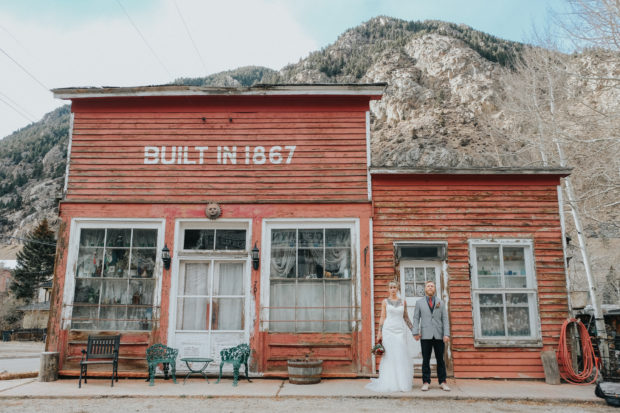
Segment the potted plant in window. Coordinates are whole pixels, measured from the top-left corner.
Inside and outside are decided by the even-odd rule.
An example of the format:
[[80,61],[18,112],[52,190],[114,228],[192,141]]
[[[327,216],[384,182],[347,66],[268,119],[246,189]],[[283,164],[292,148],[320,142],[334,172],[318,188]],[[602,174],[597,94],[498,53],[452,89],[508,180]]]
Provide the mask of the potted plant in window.
[[304,358],[298,359],[289,359],[287,362],[289,381],[292,384],[315,384],[321,382],[322,367],[323,361],[315,358],[311,358],[309,352]]

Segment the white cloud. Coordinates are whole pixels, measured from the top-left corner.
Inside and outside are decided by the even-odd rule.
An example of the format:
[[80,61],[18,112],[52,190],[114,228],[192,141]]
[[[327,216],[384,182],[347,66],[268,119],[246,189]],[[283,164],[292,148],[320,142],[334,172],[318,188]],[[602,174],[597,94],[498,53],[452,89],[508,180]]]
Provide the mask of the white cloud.
[[[166,83],[178,77],[196,77],[246,65],[260,65],[277,69],[306,55],[317,48],[317,42],[306,33],[290,11],[281,3],[275,4],[268,0],[224,1],[176,0],[206,66],[206,73],[171,0],[159,2],[158,7],[141,13],[132,8],[130,16],[166,68],[153,56],[125,15],[121,11],[114,17],[81,16],[69,25],[47,20],[26,20],[1,12],[0,46],[35,77],[49,88],[76,86],[121,86]],[[43,114],[64,103],[53,99],[47,91],[4,55],[0,53],[0,92],[26,109],[37,121]],[[0,138],[29,122],[0,101]],[[118,7],[117,3],[110,1],[109,7]]]

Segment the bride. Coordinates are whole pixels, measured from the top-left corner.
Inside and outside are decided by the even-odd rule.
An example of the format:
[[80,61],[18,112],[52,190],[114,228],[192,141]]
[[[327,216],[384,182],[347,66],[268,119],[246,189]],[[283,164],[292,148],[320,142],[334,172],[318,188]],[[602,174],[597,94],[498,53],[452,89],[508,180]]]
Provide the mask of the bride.
[[372,379],[366,388],[379,392],[408,391],[412,390],[414,345],[411,331],[412,325],[407,313],[406,303],[398,295],[399,285],[393,281],[388,284],[389,297],[382,302],[381,318],[379,324],[380,328],[377,339],[382,341],[385,351],[380,364],[378,379]]

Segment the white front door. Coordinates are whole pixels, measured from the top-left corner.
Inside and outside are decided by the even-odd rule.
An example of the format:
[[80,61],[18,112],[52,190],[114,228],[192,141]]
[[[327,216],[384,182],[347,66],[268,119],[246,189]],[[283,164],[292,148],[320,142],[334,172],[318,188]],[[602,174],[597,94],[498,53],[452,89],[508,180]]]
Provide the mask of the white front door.
[[[177,369],[188,370],[181,358],[187,357],[211,358],[219,363],[219,353],[221,349],[248,342],[247,299],[248,260],[202,259],[186,259],[179,262],[179,275],[171,301],[171,323],[175,323],[169,342],[172,347],[179,349]],[[217,371],[218,363],[212,363],[208,370]]]
[[[401,261],[400,266],[401,295],[406,301],[409,318],[413,321],[414,310],[417,300],[425,298],[425,283],[430,280],[434,281],[437,289],[437,294],[441,294],[441,263],[434,261]],[[420,341],[414,341],[415,345],[415,349],[414,364],[422,364],[421,346]],[[435,359],[431,357],[431,363],[436,363]]]

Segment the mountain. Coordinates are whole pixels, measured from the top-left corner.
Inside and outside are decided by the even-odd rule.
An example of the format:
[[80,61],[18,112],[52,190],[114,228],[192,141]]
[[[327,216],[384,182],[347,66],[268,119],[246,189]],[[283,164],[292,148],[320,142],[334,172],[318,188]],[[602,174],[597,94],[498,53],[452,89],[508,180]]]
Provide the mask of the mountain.
[[[248,66],[203,77],[177,79],[171,84],[204,86],[241,87],[261,83],[363,83],[386,82],[388,86],[382,99],[371,104],[372,165],[387,167],[445,167],[460,168],[558,166],[560,159],[544,154],[537,145],[536,134],[512,99],[519,92],[510,91],[506,79],[521,65],[531,46],[500,39],[465,26],[438,21],[411,22],[387,17],[377,17],[345,32],[332,44],[278,71],[258,66]],[[46,115],[42,120],[12,134],[0,142],[0,234],[19,236],[25,234],[44,216],[54,225],[56,203],[63,181],[70,110],[65,106]],[[566,140],[568,166],[575,168],[572,177],[585,217],[585,227],[596,273],[613,281],[617,279],[620,262],[620,231],[617,201],[620,197],[618,186],[618,140],[611,127],[610,132],[599,132],[601,143],[611,132],[612,146],[594,153],[588,139]],[[564,62],[564,99],[579,99],[564,122],[572,122],[568,133],[587,137],[586,111],[609,112],[609,108],[617,110],[620,100],[618,88],[602,86],[595,79],[609,77],[619,78],[617,64],[610,64],[601,51],[592,50],[561,57]],[[573,244],[572,273],[579,279],[578,253]],[[594,174],[590,164],[600,165]],[[592,196],[593,202],[584,201],[585,195]],[[567,216],[569,234],[574,231]]]

